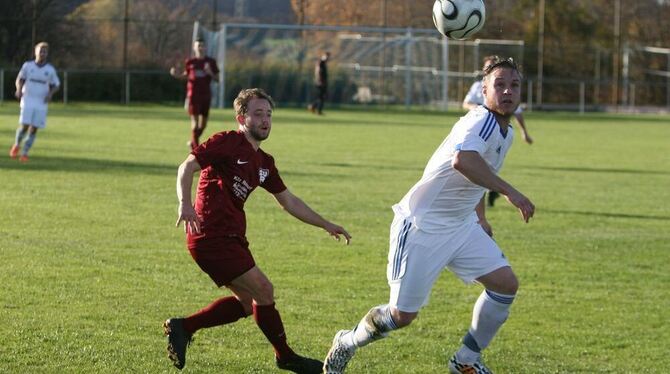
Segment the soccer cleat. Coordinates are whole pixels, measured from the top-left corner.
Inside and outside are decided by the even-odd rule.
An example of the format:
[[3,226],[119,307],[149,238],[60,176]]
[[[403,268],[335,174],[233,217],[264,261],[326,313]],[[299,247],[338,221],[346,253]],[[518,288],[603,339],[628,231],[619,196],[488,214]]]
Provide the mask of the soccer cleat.
[[172,318],[165,321],[163,325],[165,334],[168,338],[168,347],[167,345],[168,356],[176,368],[180,370],[185,366],[186,358],[186,350],[192,340],[192,335],[187,333],[183,327],[183,318]]
[[9,152],[9,156],[14,159],[18,157],[20,147],[17,145],[13,145],[10,150]]
[[348,347],[341,342],[341,337],[351,330],[340,330],[335,336],[331,347],[326,357],[323,367],[323,373],[328,374],[337,374],[344,373],[345,368],[348,363],[355,354],[355,347]]
[[300,356],[296,355],[285,361],[281,361],[276,357],[276,364],[278,368],[296,373],[303,374],[320,374],[322,369],[323,363],[318,360]]
[[19,162],[23,163],[27,163],[29,161],[29,157],[26,155],[21,155],[19,159]]
[[493,374],[491,370],[486,367],[480,360],[476,361],[477,362],[467,364],[459,362],[454,354],[449,361],[448,367],[451,374]]

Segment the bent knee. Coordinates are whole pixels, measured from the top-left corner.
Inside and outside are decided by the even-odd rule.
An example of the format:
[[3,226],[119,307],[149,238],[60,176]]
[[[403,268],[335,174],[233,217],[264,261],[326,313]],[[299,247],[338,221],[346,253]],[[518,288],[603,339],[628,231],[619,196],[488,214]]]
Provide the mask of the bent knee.
[[392,312],[392,316],[395,323],[398,328],[402,328],[407,326],[411,324],[415,320],[418,315],[418,312],[403,312],[393,307]]

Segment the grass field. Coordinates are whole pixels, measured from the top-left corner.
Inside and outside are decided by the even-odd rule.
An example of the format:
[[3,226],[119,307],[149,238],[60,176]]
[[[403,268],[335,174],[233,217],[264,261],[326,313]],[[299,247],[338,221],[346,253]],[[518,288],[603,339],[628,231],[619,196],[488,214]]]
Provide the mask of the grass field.
[[[164,318],[192,313],[223,294],[192,261],[185,248],[182,231],[173,227],[176,219],[175,168],[186,157],[187,119],[181,108],[154,106],[52,105],[47,129],[39,133],[29,164],[20,164],[6,155],[14,136],[18,112],[15,102],[0,104],[0,213],[0,285],[0,373],[174,373],[166,356],[161,324]],[[670,143],[670,117],[527,113],[527,123],[536,143],[529,147],[517,138],[501,174],[537,204],[536,218],[525,225],[512,207],[501,201],[487,213],[497,239],[514,266],[522,284],[508,321],[485,354],[485,360],[496,373],[670,373]],[[427,160],[460,114],[370,110],[333,110],[318,118],[303,110],[279,108],[275,113],[273,132],[263,148],[274,155],[286,184],[320,213],[347,228],[354,238],[351,247],[332,241],[324,231],[299,223],[280,209],[262,188],[248,200],[249,238],[256,260],[275,285],[276,298],[290,342],[299,353],[323,358],[337,329],[352,327],[369,308],[388,300],[385,273],[390,208],[420,176]],[[360,351],[349,365],[349,373],[442,373],[470,322],[471,307],[482,289],[463,285],[446,271],[432,292],[431,301],[414,325]],[[251,318],[230,325],[197,332],[184,373],[276,373],[269,344]],[[232,109],[213,111],[208,133],[233,128]]]

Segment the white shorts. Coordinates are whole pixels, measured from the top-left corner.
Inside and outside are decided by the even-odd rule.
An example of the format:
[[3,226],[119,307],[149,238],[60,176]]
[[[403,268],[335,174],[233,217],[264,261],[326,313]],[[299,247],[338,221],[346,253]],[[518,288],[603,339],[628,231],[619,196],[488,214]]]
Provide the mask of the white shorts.
[[465,283],[472,283],[478,278],[502,267],[509,266],[509,263],[495,241],[474,221],[465,223],[455,231],[445,234],[426,233],[417,228],[409,219],[396,215],[390,229],[390,244],[387,269],[387,277],[390,288],[390,305],[404,312],[416,312],[428,303],[429,295],[434,283],[444,268],[448,268]]
[[20,113],[19,124],[24,125],[30,125],[37,128],[45,128],[46,124],[47,108],[48,107],[38,108],[27,106],[21,108]]

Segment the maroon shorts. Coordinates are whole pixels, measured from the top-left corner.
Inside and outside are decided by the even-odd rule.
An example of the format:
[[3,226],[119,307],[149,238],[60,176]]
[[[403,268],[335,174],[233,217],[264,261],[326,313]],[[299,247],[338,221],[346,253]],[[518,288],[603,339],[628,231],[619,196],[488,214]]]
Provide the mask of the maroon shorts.
[[226,236],[222,237],[193,239],[189,238],[187,242],[188,249],[192,257],[201,269],[220,287],[230,284],[236,278],[240,276],[255,266],[255,262],[248,246],[248,242],[243,238],[236,236]]
[[189,97],[187,101],[188,101],[188,111],[189,115],[199,115],[208,116],[211,102],[211,97]]

